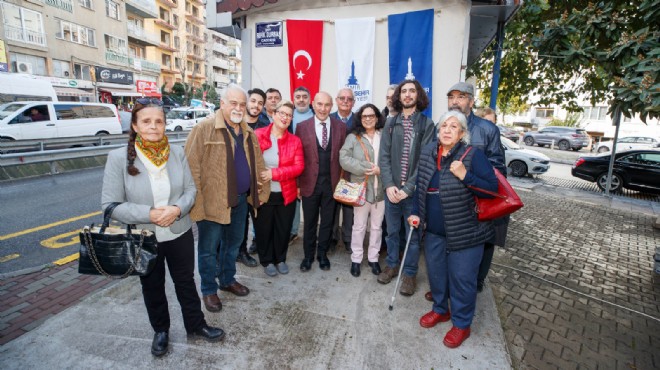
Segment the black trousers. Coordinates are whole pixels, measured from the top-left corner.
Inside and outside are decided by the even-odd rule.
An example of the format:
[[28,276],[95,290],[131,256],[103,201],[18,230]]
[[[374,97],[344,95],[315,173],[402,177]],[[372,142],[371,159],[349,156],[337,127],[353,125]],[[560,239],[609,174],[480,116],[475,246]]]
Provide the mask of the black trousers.
[[[353,206],[346,205],[339,203],[337,203],[334,219],[333,228],[333,239],[339,240],[341,233],[341,239],[344,244],[350,247],[351,243],[352,235],[352,231],[354,215],[354,211]],[[339,225],[340,216],[339,215],[341,209],[341,223],[343,224]]]
[[165,290],[165,261],[167,261],[168,268],[175,287],[176,296],[180,304],[185,328],[188,333],[193,332],[206,324],[201,307],[201,303],[194,280],[194,265],[195,261],[194,248],[194,238],[191,229],[172,241],[158,242],[158,254],[154,270],[147,276],[140,278],[144,300],[151,325],[155,332],[169,331],[170,325],[170,318]]
[[260,236],[257,240],[257,249],[260,263],[264,267],[271,263],[275,264],[286,261],[288,249],[290,233],[295,213],[295,208],[297,205],[296,201],[284,206],[284,199],[281,192],[271,192],[270,196],[268,201],[260,207],[255,223],[255,233]]
[[[253,225],[254,223],[255,225],[254,209],[248,202],[248,212],[246,216],[245,228],[244,233],[244,237],[242,242],[239,248],[239,254],[247,254],[247,244],[249,229],[249,219],[247,219],[251,217]],[[256,235],[256,231],[255,229],[255,233]],[[255,239],[256,241],[256,237],[255,235]]]
[[[325,257],[330,243],[334,219],[336,203],[333,197],[333,190],[328,180],[317,184],[311,196],[302,198],[302,205],[304,221],[304,234],[303,238],[304,254],[304,259],[313,260],[316,255]],[[319,219],[320,215],[320,226],[318,225]]]

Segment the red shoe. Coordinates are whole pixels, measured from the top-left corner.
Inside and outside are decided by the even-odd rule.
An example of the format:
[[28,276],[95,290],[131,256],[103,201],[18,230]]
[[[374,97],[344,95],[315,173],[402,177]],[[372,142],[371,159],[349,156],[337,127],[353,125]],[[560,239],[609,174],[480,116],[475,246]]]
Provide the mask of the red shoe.
[[422,327],[426,328],[430,328],[436,326],[440,322],[446,322],[450,320],[450,313],[448,312],[444,314],[439,314],[433,311],[431,311],[421,317],[419,322]]
[[470,328],[462,329],[456,328],[458,327],[453,326],[450,330],[445,336],[443,341],[444,345],[450,348],[455,348],[461,345],[470,335]]

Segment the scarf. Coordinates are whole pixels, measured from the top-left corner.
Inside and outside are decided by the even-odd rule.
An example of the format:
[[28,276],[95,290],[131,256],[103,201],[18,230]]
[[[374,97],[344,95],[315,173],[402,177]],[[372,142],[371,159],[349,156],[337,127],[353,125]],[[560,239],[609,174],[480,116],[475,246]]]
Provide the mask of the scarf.
[[135,144],[136,148],[149,159],[149,161],[157,167],[163,166],[167,161],[169,157],[170,149],[167,136],[164,136],[162,140],[158,142],[143,141],[139,133],[136,137]]

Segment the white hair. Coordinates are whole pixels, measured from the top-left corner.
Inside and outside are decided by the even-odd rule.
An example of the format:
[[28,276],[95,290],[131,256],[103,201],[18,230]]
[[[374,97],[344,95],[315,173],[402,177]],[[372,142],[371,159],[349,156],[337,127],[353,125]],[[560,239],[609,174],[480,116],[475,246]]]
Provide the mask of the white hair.
[[440,125],[445,122],[450,118],[453,117],[457,119],[461,126],[461,130],[464,134],[461,140],[464,144],[469,145],[470,143],[470,133],[467,125],[467,121],[466,117],[463,113],[458,111],[450,110],[442,115],[436,125],[436,129],[439,136],[440,130]]
[[239,92],[245,96],[245,100],[247,101],[248,97],[247,92],[240,86],[236,84],[232,83],[231,83],[222,91],[221,96],[220,98],[223,102],[228,103],[226,97],[229,91],[232,91]]

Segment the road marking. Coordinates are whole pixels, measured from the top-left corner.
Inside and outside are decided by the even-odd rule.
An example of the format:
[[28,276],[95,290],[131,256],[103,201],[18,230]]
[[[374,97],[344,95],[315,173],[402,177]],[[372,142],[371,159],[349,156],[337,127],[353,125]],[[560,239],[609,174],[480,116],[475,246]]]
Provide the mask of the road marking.
[[[72,245],[79,243],[79,236],[80,230],[76,230],[74,231],[65,233],[57,235],[47,239],[41,241],[40,243],[43,247],[55,249],[64,247]],[[65,240],[61,240],[70,237],[73,236],[72,238]]]
[[79,259],[79,253],[75,253],[73,254],[57,260],[53,262],[56,265],[63,265],[75,260]]
[[20,236],[30,233],[46,229],[64,224],[91,217],[96,216],[102,213],[98,211],[87,214],[70,218],[52,223],[24,230],[10,234],[0,236],[0,241],[8,240],[9,239]]
[[21,255],[17,254],[12,254],[2,257],[0,257],[0,263],[3,263],[17,258]]

